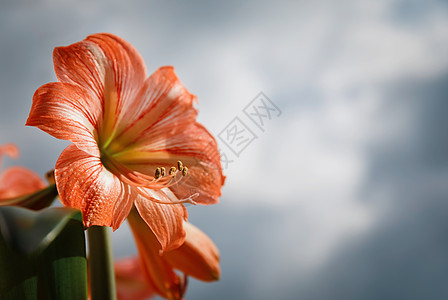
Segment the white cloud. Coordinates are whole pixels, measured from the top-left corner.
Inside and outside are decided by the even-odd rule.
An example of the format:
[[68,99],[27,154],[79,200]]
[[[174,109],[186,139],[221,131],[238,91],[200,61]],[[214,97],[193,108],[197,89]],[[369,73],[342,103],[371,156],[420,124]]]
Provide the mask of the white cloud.
[[[448,18],[435,7],[431,18],[410,27],[401,26],[389,17],[395,2],[382,2],[371,6],[365,1],[360,4],[351,1],[343,8],[334,12],[331,5],[305,7],[304,19],[300,18],[292,7],[283,9],[282,22],[268,22],[257,27],[247,27],[216,43],[211,57],[231,41],[235,42],[232,51],[233,58],[210,66],[219,77],[229,79],[224,89],[219,80],[211,80],[207,88],[230,107],[242,108],[241,98],[250,101],[256,87],[270,91],[271,98],[284,108],[285,114],[278,120],[272,121],[267,132],[262,134],[227,171],[228,179],[225,191],[236,205],[249,201],[246,205],[267,205],[275,209],[288,209],[301,212],[306,217],[300,220],[292,218],[287,220],[282,236],[298,236],[306,228],[312,227],[312,234],[304,237],[305,241],[294,240],[285,251],[297,259],[296,264],[302,267],[316,267],[324,263],[326,258],[349,237],[365,233],[378,219],[380,210],[362,203],[359,192],[363,187],[369,155],[367,147],[374,141],[393,138],[406,133],[407,111],[397,115],[392,123],[384,123],[381,112],[387,99],[383,99],[383,88],[399,79],[434,76],[448,67],[448,58],[442,50],[448,46],[448,39],[440,33],[448,26]],[[298,91],[305,87],[312,87],[320,95],[313,106],[307,104],[314,99],[278,99],[285,88]],[[226,89],[232,86],[242,97],[235,96],[235,91]],[[263,72],[263,66],[270,69]]]

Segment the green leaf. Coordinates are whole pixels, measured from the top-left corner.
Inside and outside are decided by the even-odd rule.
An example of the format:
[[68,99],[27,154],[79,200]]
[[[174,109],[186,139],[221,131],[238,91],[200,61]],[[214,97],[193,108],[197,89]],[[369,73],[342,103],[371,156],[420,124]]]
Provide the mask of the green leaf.
[[77,210],[66,208],[51,208],[36,212],[16,207],[0,207],[0,299],[87,299],[87,265],[85,249],[85,240],[81,213]]
[[78,212],[78,210],[69,208],[55,208],[43,210],[38,212],[17,207],[0,207],[0,231],[11,248],[21,254],[29,255],[37,253],[43,250],[54,240],[70,219],[74,215]]

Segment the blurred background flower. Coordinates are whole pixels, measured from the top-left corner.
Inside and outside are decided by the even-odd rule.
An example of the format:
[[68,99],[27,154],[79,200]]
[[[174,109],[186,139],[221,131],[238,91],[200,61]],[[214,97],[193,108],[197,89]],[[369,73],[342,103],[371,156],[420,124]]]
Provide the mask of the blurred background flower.
[[[442,1],[391,0],[387,1],[262,1],[190,2],[133,0],[125,1],[18,1],[0,2],[0,144],[14,142],[21,148],[21,158],[15,162],[42,174],[54,167],[57,158],[68,143],[57,140],[34,128],[24,127],[34,91],[44,83],[56,80],[52,66],[52,51],[55,46],[68,45],[94,32],[110,32],[125,38],[142,54],[150,73],[162,65],[173,65],[185,86],[199,98],[199,120],[215,135],[228,161],[224,166],[227,178],[220,204],[207,207],[189,206],[190,219],[216,242],[221,254],[222,273],[219,283],[204,284],[191,279],[186,299],[443,299],[448,297],[448,242],[445,235],[448,230],[448,164],[447,119],[448,37],[448,5]],[[261,92],[278,108],[260,127],[245,112],[254,108],[252,100]],[[114,256],[125,257],[136,253],[129,227],[124,225],[114,235]],[[251,142],[234,149],[228,138],[236,125],[249,130],[242,140]]]

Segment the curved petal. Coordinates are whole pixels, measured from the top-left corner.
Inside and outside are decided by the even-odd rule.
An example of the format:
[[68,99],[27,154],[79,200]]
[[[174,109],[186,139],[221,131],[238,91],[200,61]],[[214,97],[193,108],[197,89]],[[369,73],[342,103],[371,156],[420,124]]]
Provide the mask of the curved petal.
[[126,41],[114,35],[105,33],[102,33],[89,36],[84,40],[66,47],[59,47],[54,49],[54,63],[57,77],[62,82],[78,84],[89,90],[95,97],[101,101],[103,108],[103,119],[100,128],[103,133],[102,135],[108,138],[113,134],[118,120],[122,118],[127,111],[127,107],[133,99],[140,89],[146,77],[146,72],[144,62],[139,53]]
[[129,168],[142,174],[153,175],[154,171],[157,167],[164,167],[168,169],[172,166],[177,166],[177,161],[181,160],[184,166],[188,167],[187,175],[182,178],[179,182],[170,186],[170,188],[179,199],[184,199],[196,193],[200,194],[194,201],[201,204],[213,204],[218,202],[221,194],[221,188],[225,181],[225,177],[222,173],[220,157],[219,151],[215,140],[211,134],[199,123],[194,123],[183,130],[169,137],[154,137],[153,143],[145,148],[135,149],[132,153],[126,154],[124,153],[116,159]]
[[101,113],[101,106],[99,102],[85,89],[75,84],[53,83],[49,83],[41,87],[35,92],[31,109],[26,125],[31,126],[35,126],[55,137],[60,139],[72,141],[81,149],[94,155],[99,156],[99,152],[95,137],[98,127],[98,119]]
[[163,258],[173,267],[183,272],[188,275],[204,281],[211,281],[218,280],[220,276],[219,256],[219,252],[217,248],[210,238],[198,228],[188,222],[184,222],[184,227],[186,231],[186,236],[184,244],[177,249],[164,253]]
[[135,199],[138,197],[138,192],[133,187],[128,185],[124,183],[121,183],[122,191],[121,198],[115,204],[113,212],[113,218],[111,226],[115,230],[120,227],[129,214]]
[[183,181],[179,184],[172,186],[171,189],[178,198],[184,198],[189,196],[193,191],[200,194],[194,201],[201,204],[213,204],[218,203],[221,193],[221,189],[225,181],[225,177],[222,172],[220,153],[216,142],[212,135],[200,124],[197,123],[187,129],[183,135],[179,135],[173,141],[171,147],[167,147],[167,151],[176,155],[188,157],[194,161],[188,167],[188,174]]
[[21,167],[11,167],[6,169],[0,177],[0,200],[15,198],[35,192],[46,187],[45,182],[34,172],[28,169]]
[[[184,242],[185,236],[185,231],[183,227],[183,221],[187,214],[185,207],[181,204],[163,204],[157,203],[140,195],[135,201],[135,205],[141,217],[153,232],[159,244],[159,248],[162,252],[172,250],[179,247]],[[149,189],[145,189],[145,193],[149,195],[156,200],[167,202],[176,201],[177,199],[169,190],[165,189],[156,191]]]
[[113,174],[104,168],[99,158],[91,155],[79,149],[73,144],[65,149],[60,156],[56,164],[55,173],[56,183],[61,200],[65,206],[77,208],[82,211],[84,223],[87,226],[97,225],[100,226],[112,226],[114,230],[118,228],[131,209],[132,203],[129,199],[132,195],[131,187],[123,183]]
[[142,264],[138,256],[121,259],[113,264],[114,266],[116,281],[117,299],[122,300],[142,300],[146,299],[150,297],[154,294],[154,289],[150,283],[146,281]]
[[171,266],[161,258],[159,251],[160,247],[159,242],[154,234],[143,219],[142,219],[137,211],[133,210],[129,215],[128,220],[135,238],[141,261],[144,267],[145,276],[147,281],[151,283],[157,293],[166,298],[173,299],[182,299],[185,288],[185,284],[180,277],[176,274]]
[[127,108],[126,119],[120,122],[117,136],[111,147],[111,152],[132,151],[136,149],[150,145],[157,139],[162,139],[181,131],[189,125],[195,122],[197,112],[193,105],[196,100],[195,96],[189,93],[180,81],[174,71],[174,67],[166,66],[158,69],[145,81],[134,101],[130,102]]

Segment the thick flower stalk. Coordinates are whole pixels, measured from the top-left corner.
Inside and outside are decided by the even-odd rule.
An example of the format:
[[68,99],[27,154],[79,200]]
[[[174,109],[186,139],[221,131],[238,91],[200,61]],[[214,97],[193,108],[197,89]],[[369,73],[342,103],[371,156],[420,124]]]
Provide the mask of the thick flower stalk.
[[218,201],[224,180],[221,170],[220,157],[215,140],[203,126],[196,122],[197,110],[193,107],[197,99],[182,84],[171,67],[161,67],[147,78],[144,63],[140,55],[129,43],[111,34],[94,34],[82,41],[66,47],[59,47],[54,49],[54,67],[59,82],[49,83],[39,88],[35,93],[27,125],[37,127],[57,138],[73,142],[60,155],[55,168],[55,178],[58,191],[64,205],[80,209],[86,226],[110,226],[117,229],[134,207],[156,238],[160,250],[167,251],[179,247],[185,239],[183,223],[187,216],[183,203],[213,204]]

